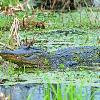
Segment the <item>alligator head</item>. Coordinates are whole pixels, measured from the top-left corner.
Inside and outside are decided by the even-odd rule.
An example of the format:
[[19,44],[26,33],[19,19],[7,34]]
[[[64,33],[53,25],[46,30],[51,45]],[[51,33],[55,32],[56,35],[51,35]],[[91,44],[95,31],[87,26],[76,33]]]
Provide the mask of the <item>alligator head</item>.
[[25,47],[21,47],[15,50],[1,50],[0,52],[0,56],[4,59],[8,61],[10,61],[19,65],[24,65],[22,64],[27,65],[27,64],[30,65],[42,65],[40,64],[44,65],[44,63],[47,59],[47,53],[42,50],[42,49],[35,47],[31,47],[23,46]]

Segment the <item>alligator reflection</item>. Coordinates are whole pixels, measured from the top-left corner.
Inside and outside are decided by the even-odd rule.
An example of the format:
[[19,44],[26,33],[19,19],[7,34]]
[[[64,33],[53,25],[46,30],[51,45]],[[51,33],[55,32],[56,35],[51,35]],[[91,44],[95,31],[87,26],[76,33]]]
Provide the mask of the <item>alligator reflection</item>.
[[[71,97],[76,98],[77,94],[79,95],[79,94],[83,96],[81,97],[85,100],[99,100],[100,96],[100,92],[98,91],[97,91],[99,87],[97,87],[85,86],[80,89],[80,86],[71,86],[71,88],[67,88],[69,87],[69,85],[63,84],[49,84],[45,83],[47,84],[27,84],[23,85],[19,84],[11,86],[0,86],[0,92],[4,93],[6,97],[7,96],[10,96],[10,99],[13,100],[58,100],[59,97],[59,100],[71,100]],[[82,95],[80,92],[81,89]]]

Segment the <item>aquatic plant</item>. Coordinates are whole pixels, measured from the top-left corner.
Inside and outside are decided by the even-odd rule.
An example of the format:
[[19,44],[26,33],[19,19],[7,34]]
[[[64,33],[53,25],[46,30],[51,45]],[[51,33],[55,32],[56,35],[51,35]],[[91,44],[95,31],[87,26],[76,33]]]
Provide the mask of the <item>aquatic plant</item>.
[[92,91],[92,95],[91,93],[89,98],[88,91],[84,91],[84,86],[85,88],[84,83],[79,86],[78,84],[76,85],[73,83],[69,83],[68,85],[66,84],[61,83],[60,85],[60,83],[54,84],[56,83],[52,84],[54,83],[51,84],[49,83],[45,85],[44,90],[44,100],[87,100],[88,97],[88,100],[94,100],[95,93],[99,91],[100,91],[100,89],[94,90],[95,91],[90,90]]

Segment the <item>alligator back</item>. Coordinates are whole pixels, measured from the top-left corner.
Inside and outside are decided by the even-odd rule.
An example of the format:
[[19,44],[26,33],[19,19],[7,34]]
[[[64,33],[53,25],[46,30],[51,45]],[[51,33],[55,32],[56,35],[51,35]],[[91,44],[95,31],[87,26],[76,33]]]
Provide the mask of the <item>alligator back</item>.
[[63,64],[65,67],[70,66],[85,65],[93,65],[95,63],[100,63],[100,47],[90,46],[84,46],[82,47],[70,47],[62,49],[58,49],[56,52],[54,56],[53,55],[51,59],[52,65],[52,66],[56,67],[56,68]]

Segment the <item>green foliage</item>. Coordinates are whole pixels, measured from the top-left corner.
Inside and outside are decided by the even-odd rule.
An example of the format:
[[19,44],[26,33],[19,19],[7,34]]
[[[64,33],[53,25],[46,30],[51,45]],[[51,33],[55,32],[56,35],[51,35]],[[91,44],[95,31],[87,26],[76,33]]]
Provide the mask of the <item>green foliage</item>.
[[0,39],[3,35],[3,32],[1,30],[0,33]]
[[0,16],[0,29],[1,31],[5,31],[8,30],[6,31],[10,30],[11,25],[13,20],[13,17],[11,16],[7,17],[9,16],[2,16],[4,15]]
[[[47,31],[49,30],[58,29],[75,28],[90,29],[92,28],[93,29],[99,28],[100,26],[99,19],[100,15],[99,11],[97,12],[96,12],[92,10],[94,8],[89,8],[89,12],[86,8],[78,11],[70,12],[63,13],[61,12],[52,12],[48,11],[46,12],[42,12],[38,10],[36,10],[35,14],[34,21],[44,21],[46,24],[46,29],[44,30],[48,30]],[[5,16],[1,16],[0,18],[0,22],[1,21],[4,23],[0,24],[0,29],[2,26],[6,26],[8,25],[9,27],[8,20],[11,24],[12,22],[12,21],[9,17]],[[22,17],[23,17],[25,13],[23,12],[19,12],[17,13],[18,19],[19,17],[22,21]],[[32,29],[36,31],[38,30],[36,29],[32,27],[31,26],[31,31]],[[28,15],[31,15],[31,11],[28,11]],[[39,31],[42,31],[43,29],[42,30],[40,29]]]
[[50,100],[50,84],[48,84],[47,87],[45,86],[44,92],[45,96],[44,94],[44,100]]
[[[88,94],[86,90],[84,94],[83,91],[84,85],[78,86],[78,88],[74,83],[70,83],[69,85],[63,84],[58,84],[60,83],[54,84],[52,84],[48,83],[50,84],[45,84],[44,93],[44,100],[51,100],[51,96],[53,100],[86,100],[86,99],[88,96]],[[89,98],[94,98],[95,92],[99,91],[100,90],[97,90],[93,92],[94,93],[89,96],[91,97]],[[76,90],[76,86],[77,88]],[[92,99],[90,99],[88,99],[90,100]]]
[[65,67],[64,64],[60,64],[59,67],[59,68],[63,69]]
[[11,5],[15,5],[20,2],[18,1],[20,0],[2,0],[1,3],[2,1],[2,6],[5,7]]

